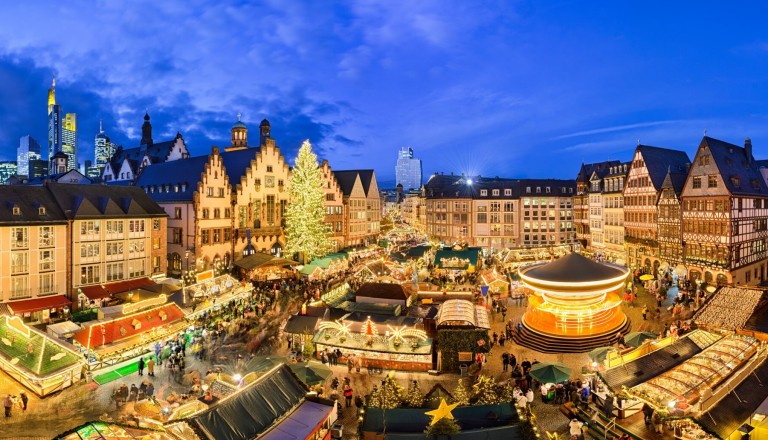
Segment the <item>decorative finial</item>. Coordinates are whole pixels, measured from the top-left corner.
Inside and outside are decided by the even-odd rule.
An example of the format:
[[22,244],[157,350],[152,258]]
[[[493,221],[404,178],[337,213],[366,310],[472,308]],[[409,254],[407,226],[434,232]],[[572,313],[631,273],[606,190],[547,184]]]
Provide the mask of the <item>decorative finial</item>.
[[102,123],[102,119],[100,117],[99,128],[99,132],[102,133],[103,133]]
[[704,136],[707,136],[707,129],[704,129]]
[[637,142],[637,146],[640,146],[641,145],[640,140],[638,137]]
[[237,119],[239,123],[241,120],[241,114],[239,111],[237,114]]

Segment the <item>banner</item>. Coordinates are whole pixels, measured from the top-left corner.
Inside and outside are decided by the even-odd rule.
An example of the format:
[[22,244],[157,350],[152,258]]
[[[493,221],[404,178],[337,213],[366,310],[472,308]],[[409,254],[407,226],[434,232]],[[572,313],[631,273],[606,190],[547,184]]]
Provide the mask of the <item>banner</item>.
[[489,287],[490,286],[485,285],[480,287],[482,296],[485,297],[488,295]]

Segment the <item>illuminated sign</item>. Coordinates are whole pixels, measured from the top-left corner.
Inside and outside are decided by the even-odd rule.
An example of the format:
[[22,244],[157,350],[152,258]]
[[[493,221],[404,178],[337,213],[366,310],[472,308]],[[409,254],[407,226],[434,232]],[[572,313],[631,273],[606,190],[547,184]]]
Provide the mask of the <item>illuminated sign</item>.
[[123,305],[122,310],[123,314],[130,314],[145,308],[162,305],[167,302],[167,298],[165,294],[161,294],[157,296],[157,297],[136,302],[137,303],[128,303]]
[[196,274],[196,279],[197,283],[214,278],[214,272],[213,270],[209,270]]

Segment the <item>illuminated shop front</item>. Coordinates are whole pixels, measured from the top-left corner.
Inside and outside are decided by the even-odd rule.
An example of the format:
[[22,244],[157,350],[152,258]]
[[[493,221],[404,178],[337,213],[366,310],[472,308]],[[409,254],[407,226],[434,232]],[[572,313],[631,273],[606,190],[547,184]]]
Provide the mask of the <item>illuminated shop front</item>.
[[523,317],[524,326],[538,333],[563,337],[584,337],[614,333],[625,326],[627,319],[620,307],[622,290],[629,272],[627,268],[593,261],[576,253],[571,253],[552,262],[533,266],[521,270],[520,275],[523,283],[535,293],[529,297],[529,306]]

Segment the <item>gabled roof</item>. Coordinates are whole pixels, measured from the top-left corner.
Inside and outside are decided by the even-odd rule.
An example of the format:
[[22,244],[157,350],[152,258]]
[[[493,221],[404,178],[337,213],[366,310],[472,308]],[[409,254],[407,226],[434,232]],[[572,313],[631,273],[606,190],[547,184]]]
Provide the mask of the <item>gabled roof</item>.
[[[13,185],[1,185],[0,190],[0,225],[22,224],[26,225],[39,224],[66,224],[66,217],[56,201],[46,187]],[[13,207],[19,208],[19,215],[13,215]],[[40,208],[45,208],[45,213],[40,215]]]
[[249,148],[227,152],[222,152],[220,153],[226,173],[233,191],[235,191],[237,185],[241,184],[241,177],[245,176],[247,170],[251,165],[251,161],[255,160],[258,153],[261,151],[257,146],[256,148]]
[[118,149],[112,157],[112,161],[116,161],[121,164],[125,158],[138,162],[142,160],[146,151],[147,154],[153,163],[164,162],[171,150],[177,139],[181,138],[179,134],[177,137],[171,140],[152,144],[148,146],[144,145],[136,147],[124,149]]
[[360,286],[355,294],[358,297],[397,300],[407,300],[409,296],[408,292],[400,284],[388,283],[365,283]]
[[675,172],[686,172],[691,161],[687,154],[683,151],[644,145],[639,145],[636,150],[641,153],[650,177],[652,183],[657,192],[660,190],[668,170]]
[[611,160],[609,161],[599,162],[587,164],[582,163],[580,170],[576,178],[576,182],[580,183],[584,183],[588,182],[590,178],[595,171],[607,170],[609,167],[619,165],[621,161],[615,160]]
[[[210,157],[206,155],[193,157],[177,161],[154,164],[145,168],[134,185],[145,189],[150,197],[157,202],[192,201],[194,192],[198,190],[196,189]],[[166,185],[170,185],[170,191],[166,192],[158,189]],[[183,192],[181,184],[186,184]],[[178,184],[179,192],[175,191]]]
[[335,177],[344,196],[349,196],[353,190],[355,182],[358,176],[358,172],[354,170],[344,171],[338,171],[334,170],[333,174]]
[[[750,154],[748,158],[745,148],[709,137],[705,135],[700,145],[707,145],[729,192],[735,195],[755,195],[764,196],[768,195],[768,187],[759,169],[759,165]],[[734,183],[737,177],[739,186]]]
[[[458,198],[481,199],[508,199],[534,195],[538,197],[545,196],[556,196],[566,194],[572,194],[576,187],[576,180],[550,179],[513,179],[496,177],[492,178],[457,175],[450,175],[436,174],[431,176],[424,186],[425,193],[427,198]],[[486,195],[481,195],[483,190],[487,190]],[[492,190],[499,190],[496,196]],[[550,188],[550,193],[546,192],[546,188]],[[537,187],[542,192],[536,192]]]
[[75,185],[51,183],[46,187],[50,192],[67,219],[110,218],[146,216],[144,217],[163,217],[167,216],[164,210],[140,188],[132,186]]
[[687,173],[675,172],[674,173],[670,171],[666,175],[661,187],[662,188],[672,188],[677,196],[679,197],[681,194],[687,178]]

